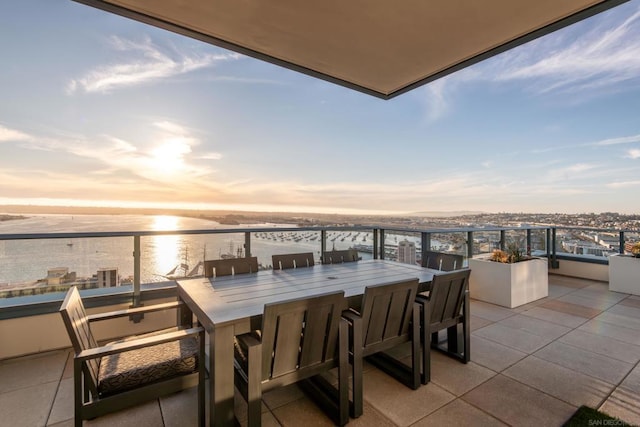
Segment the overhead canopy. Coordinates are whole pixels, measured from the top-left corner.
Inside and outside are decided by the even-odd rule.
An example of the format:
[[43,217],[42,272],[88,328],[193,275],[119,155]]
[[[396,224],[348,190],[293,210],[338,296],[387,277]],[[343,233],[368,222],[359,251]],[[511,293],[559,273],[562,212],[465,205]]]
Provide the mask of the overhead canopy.
[[390,98],[543,35],[620,4],[629,0],[308,0],[75,0],[83,3],[264,60],[385,99]]

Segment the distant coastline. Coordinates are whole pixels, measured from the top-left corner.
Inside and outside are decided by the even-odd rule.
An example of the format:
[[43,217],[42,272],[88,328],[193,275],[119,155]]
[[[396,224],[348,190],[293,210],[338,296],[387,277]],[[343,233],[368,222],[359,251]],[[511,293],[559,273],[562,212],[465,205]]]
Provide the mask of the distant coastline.
[[5,221],[16,220],[27,219],[28,217],[21,215],[16,215],[0,214],[0,222]]

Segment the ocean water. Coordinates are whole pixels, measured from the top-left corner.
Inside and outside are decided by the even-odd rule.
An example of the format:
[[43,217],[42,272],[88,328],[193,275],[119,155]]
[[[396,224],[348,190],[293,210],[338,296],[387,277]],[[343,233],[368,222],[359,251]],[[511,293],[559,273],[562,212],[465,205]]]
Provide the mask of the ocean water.
[[[119,276],[126,278],[133,275],[133,237],[112,237],[106,238],[15,240],[0,240],[0,285],[4,287],[31,282],[46,277],[48,268],[67,267],[79,277],[90,277],[100,268],[118,268]],[[133,215],[29,215],[27,219],[0,221],[0,234],[30,233],[165,230],[194,230],[224,228],[246,228],[248,225],[230,226],[203,219],[169,216]],[[180,264],[187,264],[191,270],[203,259],[214,259],[226,254],[237,255],[244,245],[244,232],[218,235],[170,235],[141,237],[141,282],[146,283],[164,281],[169,272]],[[278,227],[294,227],[290,224],[259,224],[255,227],[273,227],[273,231],[268,233],[251,233],[251,252],[264,267],[271,265],[271,255],[292,252],[313,252],[316,259],[320,258],[320,232],[307,231],[295,232],[279,232]],[[356,244],[372,244],[371,233],[328,232],[327,248],[346,249]],[[369,254],[361,252],[363,258],[371,258]]]

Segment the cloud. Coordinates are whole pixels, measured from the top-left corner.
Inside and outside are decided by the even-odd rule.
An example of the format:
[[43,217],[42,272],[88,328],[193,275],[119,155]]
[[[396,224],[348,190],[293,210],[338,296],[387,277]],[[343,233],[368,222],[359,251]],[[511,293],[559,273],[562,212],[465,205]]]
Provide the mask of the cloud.
[[634,181],[629,181],[613,182],[606,185],[607,187],[616,189],[640,186],[640,181],[636,180]]
[[148,36],[138,42],[114,36],[110,40],[111,48],[121,53],[123,58],[120,63],[100,66],[87,72],[85,76],[69,81],[66,87],[67,94],[74,94],[81,91],[88,93],[108,93],[118,88],[151,83],[166,78],[191,72],[196,70],[213,66],[219,62],[237,59],[242,56],[234,53],[206,54],[192,53],[186,53],[181,49],[169,49],[156,45]]
[[580,23],[506,53],[492,62],[486,71],[494,73],[496,81],[526,81],[537,93],[559,92],[571,92],[608,89],[624,90],[620,83],[638,79],[640,68],[640,11],[637,10],[629,16],[622,16],[629,9],[624,9],[611,11],[591,20]]
[[611,138],[599,141],[590,145],[599,146],[608,146],[613,145],[633,143],[640,142],[640,135],[634,135],[632,136]]
[[630,149],[629,151],[628,149],[627,155],[624,157],[632,159],[636,159],[640,158],[640,149]]
[[0,142],[20,141],[24,141],[29,140],[33,137],[27,134],[17,130],[8,128],[0,124]]
[[205,160],[219,160],[222,158],[222,154],[221,153],[211,152],[210,153],[206,153],[200,156],[199,158]]

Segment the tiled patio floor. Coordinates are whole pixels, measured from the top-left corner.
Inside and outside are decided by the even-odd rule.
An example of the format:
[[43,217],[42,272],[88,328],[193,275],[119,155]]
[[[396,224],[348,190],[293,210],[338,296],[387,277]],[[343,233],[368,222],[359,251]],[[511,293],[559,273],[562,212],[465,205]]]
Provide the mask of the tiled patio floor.
[[[606,283],[550,275],[550,297],[515,309],[508,309],[477,301],[471,302],[472,321],[471,362],[465,365],[432,351],[432,382],[414,392],[372,367],[367,366],[365,376],[365,414],[348,424],[355,426],[504,425],[560,426],[581,404],[589,405],[633,424],[640,424],[640,297],[610,292]],[[0,362],[0,426],[73,426],[72,384],[69,351],[59,351]],[[192,389],[124,411],[86,422],[90,426],[187,426],[196,424],[196,395]],[[268,393],[263,398],[263,424],[267,426],[331,426],[329,419],[294,385]],[[241,399],[237,399],[237,412],[242,423],[244,407]]]

